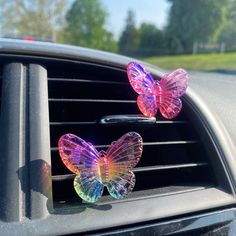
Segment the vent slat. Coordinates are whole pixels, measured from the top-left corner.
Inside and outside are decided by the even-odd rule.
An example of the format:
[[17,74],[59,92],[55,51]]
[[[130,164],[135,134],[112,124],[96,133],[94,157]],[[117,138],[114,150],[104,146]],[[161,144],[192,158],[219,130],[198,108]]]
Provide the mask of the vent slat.
[[[140,167],[134,168],[133,172],[135,173],[140,172],[154,171],[165,170],[175,169],[186,168],[190,168],[202,166],[206,166],[209,164],[202,162],[204,163],[190,163],[178,165],[168,165],[156,166]],[[77,174],[67,174],[63,175],[58,175],[52,176],[52,180],[55,181],[60,181],[69,180],[73,179],[76,175]]]
[[[50,125],[53,126],[62,126],[60,125],[64,126],[77,125],[91,125],[98,124],[98,122],[96,121],[86,121],[82,122],[50,122]],[[177,121],[169,120],[166,120],[162,121],[156,121],[156,124],[187,124],[187,122],[183,120]]]
[[[187,141],[176,141],[160,142],[147,142],[149,143],[144,142],[143,145],[144,146],[150,146],[167,145],[176,145],[191,144],[195,144],[199,142],[196,140],[189,140]],[[94,145],[95,148],[107,148],[111,145]],[[51,151],[58,151],[58,148],[56,147],[51,147]]]
[[[100,99],[113,100],[117,99],[120,100],[121,98],[125,100],[136,100],[137,96],[136,92],[131,89],[130,85],[127,79],[126,82],[110,81],[104,81],[103,77],[102,80],[97,80],[83,79],[79,80],[77,79],[73,79],[49,80],[49,93],[53,95],[49,98],[55,98],[78,99]],[[112,89],[116,86],[116,90]]]
[[[182,185],[178,186],[178,185],[171,186],[153,189],[150,189],[136,192],[134,191],[129,194],[127,198],[130,199],[134,200],[149,199],[151,194],[152,197],[160,197],[168,196],[176,194],[183,194],[194,191],[198,191],[214,187],[211,183],[207,183],[203,185],[202,183],[196,184],[198,183],[191,185]],[[55,202],[56,209],[55,210],[60,212],[62,208],[65,212],[65,205],[74,207],[74,206],[78,205],[78,199],[76,200],[67,202],[62,200],[62,201]],[[98,206],[100,205],[112,203],[114,201],[108,194],[107,196],[103,196],[96,205]],[[124,199],[115,200],[117,202],[124,202],[128,200],[126,198]]]
[[49,98],[49,102],[67,102],[84,103],[136,103],[136,101],[134,100],[114,100],[98,99],[73,99],[57,98]]
[[207,166],[207,163],[186,163],[188,164],[174,165],[167,165],[157,166],[141,167],[134,168],[134,172],[144,172],[148,171],[163,170],[176,169],[183,168],[187,168],[203,166]]
[[50,125],[53,126],[69,126],[74,125],[72,126],[77,125],[93,125],[98,123],[95,121],[85,121],[83,122],[50,122]]
[[127,85],[127,83],[125,82],[110,81],[106,80],[98,80],[94,81],[96,80],[81,79],[77,79],[61,78],[48,78],[48,81],[51,82],[57,82],[74,83],[85,83],[102,84],[119,85]]
[[140,133],[142,137],[144,142],[163,142],[176,141],[195,140],[195,135],[191,130],[188,124],[175,123],[155,124],[156,123],[150,124],[124,124],[107,125],[99,124],[92,122],[87,124],[82,121],[78,123],[82,125],[73,125],[74,121],[70,124],[64,125],[58,125],[59,121],[56,125],[51,125],[50,128],[52,139],[51,146],[54,147],[58,145],[58,141],[61,136],[67,133],[72,133],[80,137],[84,140],[92,143],[98,145],[109,145],[111,142],[116,140],[126,133],[131,131],[135,132]]

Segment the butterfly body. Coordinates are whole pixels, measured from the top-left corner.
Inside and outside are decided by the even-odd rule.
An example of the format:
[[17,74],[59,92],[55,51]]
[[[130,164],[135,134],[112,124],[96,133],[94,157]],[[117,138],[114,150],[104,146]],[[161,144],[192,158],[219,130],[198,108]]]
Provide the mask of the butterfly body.
[[63,162],[69,170],[76,174],[74,181],[74,187],[78,195],[84,200],[88,202],[96,202],[102,195],[104,187],[105,186],[112,197],[119,199],[125,197],[133,190],[135,183],[135,176],[132,171],[133,167],[137,164],[141,157],[142,151],[142,139],[140,135],[134,132],[129,132],[111,144],[107,151],[102,150],[99,153],[94,146],[73,134],[66,134],[61,137],[58,144],[59,146],[59,152]]
[[99,159],[98,164],[99,170],[98,172],[101,177],[101,181],[104,186],[106,186],[109,181],[110,174],[109,172],[111,171],[108,171],[112,168],[112,164],[111,162],[106,156],[106,152],[102,151],[100,152],[99,153]]
[[149,73],[139,64],[134,62],[130,62],[127,67],[127,72],[130,83],[133,88],[139,95],[137,99],[137,103],[140,110],[146,117],[151,117],[155,116],[159,108],[161,115],[168,119],[175,118],[179,113],[182,107],[182,103],[180,98],[185,92],[187,88],[188,84],[188,76],[186,71],[182,69],[178,69],[169,74],[163,76],[160,81],[155,81]]

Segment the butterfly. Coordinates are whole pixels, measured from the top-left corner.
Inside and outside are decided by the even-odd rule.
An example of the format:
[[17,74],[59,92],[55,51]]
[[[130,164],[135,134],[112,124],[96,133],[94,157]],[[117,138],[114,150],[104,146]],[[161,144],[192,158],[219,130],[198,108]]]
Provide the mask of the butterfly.
[[125,134],[116,141],[111,143],[107,151],[97,151],[95,147],[92,144],[85,141],[79,137],[73,134],[66,134],[61,137],[58,142],[59,149],[59,153],[64,164],[69,170],[76,174],[74,181],[74,188],[78,195],[84,200],[91,203],[96,202],[102,196],[104,187],[105,185],[112,197],[119,199],[126,197],[133,189],[136,181],[135,176],[132,170],[140,160],[142,154],[143,146],[142,136],[135,132],[130,132]]
[[127,73],[129,81],[132,87],[139,95],[137,99],[137,104],[141,112],[147,117],[155,117],[159,107],[160,112],[164,118],[169,119],[175,118],[181,110],[182,106],[182,102],[180,98],[185,92],[187,88],[188,84],[188,76],[187,72],[183,69],[177,69],[170,73],[163,76],[160,81],[154,80],[150,74],[139,64],[135,62],[130,62],[127,67]]

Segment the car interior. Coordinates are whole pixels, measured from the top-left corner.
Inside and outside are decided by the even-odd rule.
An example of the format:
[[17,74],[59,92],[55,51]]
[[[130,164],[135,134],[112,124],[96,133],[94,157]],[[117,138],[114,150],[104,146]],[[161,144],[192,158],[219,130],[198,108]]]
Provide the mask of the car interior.
[[[82,44],[64,43],[60,44],[60,38],[46,40],[46,36],[16,35],[3,37],[0,33],[0,213],[0,235],[177,235],[236,235],[236,200],[235,196],[236,186],[236,87],[235,70],[198,70],[194,66],[188,69],[188,60],[183,59],[182,67],[188,71],[189,85],[185,93],[181,98],[183,105],[179,115],[172,119],[163,118],[159,110],[154,118],[145,117],[140,111],[136,103],[138,95],[131,87],[127,74],[127,64],[134,61],[142,65],[155,81],[159,81],[171,71],[172,66],[165,68],[138,54],[132,54],[133,41],[129,47],[130,51],[116,51]],[[84,174],[71,172],[63,163],[59,152],[58,141],[64,134],[73,134],[79,136],[98,151],[107,150],[112,143],[128,132],[136,132],[143,138],[143,151],[141,159],[133,169],[136,180],[134,189],[124,198],[116,199],[109,194],[109,190],[105,188],[102,196],[96,203],[87,202],[78,196],[73,186],[75,177]],[[155,52],[160,58],[170,56],[177,61],[186,55],[193,58],[198,50],[202,50],[200,42],[196,41],[179,54],[180,47],[173,44],[176,51],[172,53],[159,51]],[[234,49],[228,51],[225,43],[207,43],[208,50],[213,50],[213,45],[219,45],[220,52],[204,51],[203,55],[229,55]],[[77,0],[65,18],[68,22],[76,6]],[[171,13],[174,2],[170,0],[168,4]],[[144,48],[143,55],[150,52]],[[202,5],[205,1],[198,0]],[[212,0],[206,0],[212,5]]]
[[[86,232],[86,234],[122,234],[129,235],[133,232],[147,235],[149,231],[170,234],[209,232],[209,228],[222,229],[234,221],[234,206],[235,202],[234,191],[235,165],[233,136],[234,132],[234,76],[223,77],[213,73],[205,83],[205,74],[190,74],[190,85],[183,99],[183,108],[179,116],[172,120],[166,120],[160,116],[155,119],[143,119],[135,103],[136,93],[129,88],[126,72],[126,66],[130,58],[97,51],[69,46],[60,46],[49,43],[32,43],[3,39],[1,43],[1,85],[2,89],[1,100],[1,182],[2,190],[0,196],[1,218],[1,232],[11,234],[69,234]],[[90,204],[82,201],[72,188],[74,175],[62,163],[59,156],[57,144],[59,137],[65,133],[77,134],[97,145],[98,149],[104,148],[123,134],[130,131],[135,131],[142,135],[144,141],[143,156],[134,171],[137,179],[135,189],[127,198],[119,200],[113,199],[106,191],[98,203]],[[153,66],[145,64],[155,79],[159,79],[163,72]],[[217,93],[218,99],[212,98]],[[226,99],[232,102],[225,104]],[[228,91],[226,96],[222,91]],[[119,115],[126,118],[120,119]],[[229,110],[231,115],[227,115]]]

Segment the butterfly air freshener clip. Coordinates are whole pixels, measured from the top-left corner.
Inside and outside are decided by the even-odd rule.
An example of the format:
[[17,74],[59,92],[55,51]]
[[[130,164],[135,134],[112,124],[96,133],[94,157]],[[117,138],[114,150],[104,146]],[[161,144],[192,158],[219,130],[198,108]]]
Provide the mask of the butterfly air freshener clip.
[[90,143],[87,142],[73,134],[65,134],[60,138],[58,143],[59,149],[59,153],[64,164],[69,170],[76,174],[74,181],[74,188],[78,195],[84,200],[91,203],[95,202],[101,198],[103,192],[104,186],[106,186],[111,196],[117,199],[125,198],[133,189],[135,184],[135,176],[132,170],[140,160],[143,148],[143,144],[141,136],[135,132],[128,132],[110,145],[107,151],[97,151],[95,147]]
[[153,79],[150,73],[146,72],[142,66],[135,62],[130,62],[127,67],[127,72],[130,83],[132,87],[139,95],[137,99],[137,104],[141,112],[147,117],[154,117],[159,109],[163,117],[167,119],[172,119],[176,117],[181,110],[182,106],[182,102],[180,98],[185,92],[187,88],[188,84],[188,75],[186,71],[182,69],[177,69],[169,74],[163,76],[160,81]]

